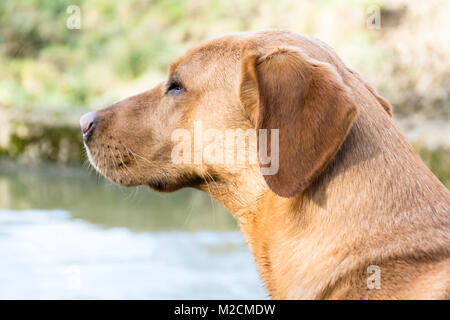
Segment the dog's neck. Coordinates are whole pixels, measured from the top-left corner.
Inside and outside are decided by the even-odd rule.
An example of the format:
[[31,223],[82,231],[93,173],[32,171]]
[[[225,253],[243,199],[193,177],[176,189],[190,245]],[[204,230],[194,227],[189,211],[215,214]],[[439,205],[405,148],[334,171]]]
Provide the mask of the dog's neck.
[[321,208],[329,207],[327,204],[330,199],[330,195],[338,195],[333,190],[342,188],[345,184],[345,189],[350,196],[351,188],[355,183],[350,180],[354,177],[348,172],[356,170],[370,181],[370,176],[379,174],[379,170],[384,168],[388,171],[388,164],[381,166],[376,166],[381,157],[390,156],[395,159],[392,148],[390,135],[396,136],[402,150],[411,148],[390,119],[385,115],[380,116],[377,112],[373,113],[374,117],[382,118],[382,126],[375,124],[378,120],[371,119],[370,111],[359,116],[345,141],[334,158],[325,169],[303,194],[287,199],[278,196],[271,191],[265,182],[257,164],[238,171],[218,170],[224,173],[215,180],[201,188],[230,211],[241,224],[246,224],[250,216],[260,213],[261,209],[269,198],[276,202],[289,203],[293,206],[301,202],[312,201]]
[[[423,227],[423,244],[409,243],[405,246],[413,250],[415,245],[422,250],[428,245],[432,246],[433,230],[429,229],[430,220],[423,217],[425,211],[435,210],[440,205],[449,206],[448,191],[424,165],[388,116],[365,108],[358,118],[341,148],[324,171],[304,193],[292,198],[281,198],[269,190],[257,168],[250,168],[239,175],[231,175],[220,182],[214,191],[207,192],[226,207],[236,217],[259,266],[262,278],[271,296],[275,298],[321,298],[332,284],[346,274],[376,263],[373,256],[395,254],[395,248],[388,242],[388,236],[400,232],[414,232],[412,225]],[[411,177],[404,169],[408,168],[417,174]],[[400,234],[396,242],[407,241]],[[431,194],[431,190],[438,190],[438,194]]]

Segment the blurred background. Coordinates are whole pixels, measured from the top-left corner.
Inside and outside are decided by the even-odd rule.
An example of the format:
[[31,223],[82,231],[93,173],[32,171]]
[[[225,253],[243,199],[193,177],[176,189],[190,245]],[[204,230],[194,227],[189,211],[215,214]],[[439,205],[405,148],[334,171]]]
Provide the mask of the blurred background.
[[101,108],[125,97],[149,89],[164,78],[170,61],[201,41],[223,33],[275,28],[310,34],[330,44],[347,65],[357,70],[394,106],[396,122],[426,163],[446,186],[450,186],[450,4],[448,0],[336,1],[281,0],[271,1],[249,0],[133,0],[123,1],[93,0],[1,0],[0,5],[0,254],[0,298],[38,298],[113,298],[184,298],[188,299],[221,298],[254,299],[266,297],[251,256],[233,218],[222,207],[200,192],[185,189],[170,195],[157,194],[145,188],[132,190],[115,187],[91,171],[86,163],[78,123],[79,116],[89,110]]

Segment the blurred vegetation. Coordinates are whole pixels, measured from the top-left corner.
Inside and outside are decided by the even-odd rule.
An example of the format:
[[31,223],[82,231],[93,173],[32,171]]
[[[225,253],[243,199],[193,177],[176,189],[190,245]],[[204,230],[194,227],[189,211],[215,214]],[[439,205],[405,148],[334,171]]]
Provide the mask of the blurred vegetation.
[[[165,36],[162,28],[168,28],[172,22],[180,18],[180,13],[184,5],[182,1],[129,1],[120,3],[109,1],[77,1],[69,0],[47,1],[42,0],[10,1],[0,1],[0,105],[30,109],[34,108],[49,109],[69,107],[99,107],[104,100],[118,99],[115,94],[134,85],[133,81],[144,77],[148,79],[148,73],[155,74],[164,72],[169,61],[179,53],[177,42]],[[81,6],[81,30],[71,30],[66,27],[66,22],[69,16],[65,9],[74,4]],[[165,13],[160,15],[150,8],[155,5]]]
[[436,150],[430,149],[423,145],[415,145],[416,150],[430,170],[443,182],[446,187],[450,189],[450,147],[443,147]]
[[[0,106],[31,109],[88,108],[99,108],[123,97],[149,88],[162,79],[171,60],[180,55],[189,47],[209,37],[224,33],[272,28],[287,29],[316,36],[334,47],[346,63],[358,70],[394,104],[397,114],[402,116],[423,111],[427,115],[448,117],[450,66],[448,56],[449,22],[449,6],[447,0],[419,1],[394,0],[390,1],[348,0],[295,1],[291,0],[264,1],[254,0],[196,0],[192,1],[172,0],[136,0],[120,1],[94,0],[59,0],[55,1],[37,0],[1,0],[0,5]],[[70,14],[65,11],[71,5],[78,5],[81,10],[81,30],[70,30],[65,26]],[[369,29],[366,25],[371,5],[375,4],[381,7],[381,29]]]

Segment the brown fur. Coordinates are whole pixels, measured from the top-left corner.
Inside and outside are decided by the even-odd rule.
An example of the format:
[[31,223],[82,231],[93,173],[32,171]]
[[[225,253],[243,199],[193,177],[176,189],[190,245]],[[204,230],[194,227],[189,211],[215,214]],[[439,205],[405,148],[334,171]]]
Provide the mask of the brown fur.
[[[354,72],[348,69],[330,48],[316,39],[285,31],[265,31],[231,35],[211,40],[195,48],[171,65],[168,80],[175,79],[183,84],[186,90],[176,95],[166,92],[167,81],[150,90],[97,112],[96,128],[87,144],[92,161],[98,170],[109,179],[124,186],[148,185],[158,191],[172,191],[184,187],[193,187],[205,191],[226,207],[237,219],[257,262],[265,285],[272,299],[450,299],[450,193],[422,162],[391,119],[392,107]],[[280,169],[274,176],[261,176],[258,164],[242,166],[222,164],[173,164],[170,157],[173,145],[171,134],[177,127],[193,131],[194,120],[202,120],[204,128],[280,129]],[[381,271],[381,288],[369,290],[367,286],[367,267],[377,265]]]
[[[304,57],[298,49],[277,49],[256,60],[256,55],[242,54],[245,56],[241,83],[240,98],[247,109],[253,108],[255,104],[259,106],[258,110],[250,110],[259,115],[251,117],[257,119],[256,129],[280,129],[280,152],[282,156],[279,170],[277,174],[264,176],[269,187],[280,196],[291,197],[303,192],[307,188],[333,157],[345,139],[354,121],[357,111],[357,107],[351,96],[350,90],[342,82],[339,75],[328,65],[315,61],[311,61]],[[321,94],[327,91],[327,95]]]

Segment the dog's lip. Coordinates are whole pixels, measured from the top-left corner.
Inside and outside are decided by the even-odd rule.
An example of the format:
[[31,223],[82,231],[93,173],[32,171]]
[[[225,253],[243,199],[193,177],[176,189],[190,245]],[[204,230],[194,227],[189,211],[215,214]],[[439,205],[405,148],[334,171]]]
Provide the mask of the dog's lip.
[[99,172],[100,172],[98,167],[97,166],[96,162],[91,152],[91,150],[88,145],[86,141],[83,142],[85,148],[88,159],[91,165]]
[[167,188],[167,184],[165,182],[161,181],[152,181],[147,183],[147,185],[151,188],[158,191],[163,191]]

